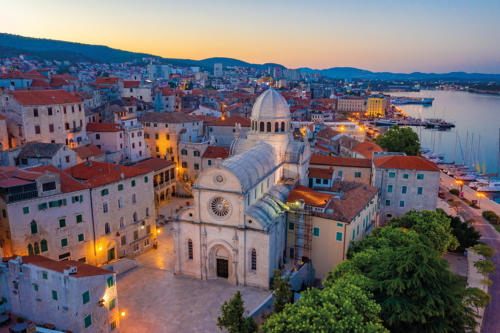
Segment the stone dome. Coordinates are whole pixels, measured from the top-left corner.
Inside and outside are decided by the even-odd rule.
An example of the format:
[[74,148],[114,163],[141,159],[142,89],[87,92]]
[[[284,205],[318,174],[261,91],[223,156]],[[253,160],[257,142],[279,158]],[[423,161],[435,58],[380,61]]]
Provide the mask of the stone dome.
[[270,88],[261,94],[256,100],[253,106],[251,115],[251,119],[256,120],[262,120],[285,119],[290,119],[290,112],[289,107],[287,102],[281,94],[274,89]]

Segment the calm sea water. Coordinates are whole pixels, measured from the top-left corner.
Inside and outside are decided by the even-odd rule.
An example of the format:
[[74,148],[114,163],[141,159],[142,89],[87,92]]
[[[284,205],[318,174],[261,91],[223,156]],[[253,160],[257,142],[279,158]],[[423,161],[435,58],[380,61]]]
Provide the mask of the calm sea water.
[[[422,119],[429,118],[440,118],[454,123],[456,127],[447,131],[441,131],[419,127],[414,127],[420,138],[422,147],[428,148],[437,153],[445,155],[445,160],[463,164],[476,165],[478,162],[482,170],[483,163],[487,173],[497,173],[499,153],[500,105],[500,96],[481,94],[477,94],[459,91],[435,90],[423,90],[419,92],[399,92],[390,94],[398,96],[433,97],[434,101],[432,106],[412,105],[404,105],[398,106],[411,116]],[[495,200],[500,203],[500,197],[495,194]],[[458,143],[455,144],[458,135]]]

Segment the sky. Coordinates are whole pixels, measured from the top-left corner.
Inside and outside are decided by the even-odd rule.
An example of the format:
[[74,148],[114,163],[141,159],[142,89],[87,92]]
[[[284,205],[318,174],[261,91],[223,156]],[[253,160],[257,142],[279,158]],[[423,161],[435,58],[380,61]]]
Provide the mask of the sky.
[[441,72],[458,71],[492,73],[500,73],[500,0],[342,0],[249,0],[14,0],[0,0],[1,15],[0,31],[31,37],[46,38],[103,45],[130,51],[143,52],[170,58],[202,59],[212,57],[230,57],[254,63],[275,62],[290,68],[307,67],[319,69],[342,66],[355,67],[374,71],[407,72]]

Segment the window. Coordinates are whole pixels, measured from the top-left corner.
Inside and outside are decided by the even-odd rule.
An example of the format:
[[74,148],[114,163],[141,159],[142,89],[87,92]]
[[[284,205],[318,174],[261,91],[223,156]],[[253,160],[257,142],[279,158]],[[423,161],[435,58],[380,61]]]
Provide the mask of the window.
[[45,240],[46,239],[42,240],[40,244],[41,250],[41,252],[45,252],[48,251],[47,241]]
[[118,191],[122,191],[123,189],[123,184],[119,184],[118,187]]
[[114,297],[109,303],[109,311],[113,310],[115,308],[115,304],[116,302]]
[[423,180],[424,178],[424,174],[417,174],[417,179],[419,180]]
[[29,214],[29,207],[23,207],[23,214]]
[[404,201],[400,201],[400,202],[399,206],[402,207],[404,207]]
[[338,177],[340,177],[341,178],[343,173],[341,172],[343,171],[338,171]]
[[409,175],[407,174],[403,174],[403,179],[408,179],[409,177]]
[[406,194],[407,192],[407,187],[406,186],[402,186],[402,194]]
[[31,230],[31,234],[37,234],[38,230],[37,229],[37,223],[33,220],[30,225]]
[[264,132],[264,126],[265,128],[264,122],[260,122],[260,132]]
[[154,123],[154,127],[157,127],[159,125],[156,123]]
[[195,163],[194,166],[194,170],[199,170],[199,164]]
[[135,192],[132,196],[132,202],[135,203],[136,203],[136,196]]
[[112,276],[108,278],[107,281],[107,287],[110,288],[114,285],[114,279]]
[[120,217],[120,228],[124,228],[125,226],[124,217]]
[[355,178],[361,178],[361,172],[355,172]]
[[279,122],[275,122],[274,125],[274,132],[279,132]]
[[148,178],[146,175],[144,178],[144,182],[147,183],[148,182]]
[[317,178],[315,180],[316,185],[317,184],[321,184],[321,179]]
[[123,198],[119,198],[118,201],[118,206],[119,208],[123,208]]
[[62,228],[66,226],[66,221],[63,217],[62,219],[59,219],[59,224],[60,228]]
[[422,195],[423,189],[422,187],[418,187],[417,189],[417,193],[418,195]]
[[196,150],[193,152],[193,154],[195,157],[199,157],[200,156],[200,152]]
[[134,212],[133,215],[133,221],[136,222],[138,221],[138,216],[136,212]]
[[182,149],[181,151],[181,155],[187,155],[187,150],[186,149]]
[[34,290],[34,291],[38,291],[39,289],[37,284],[33,284]]
[[183,168],[187,168],[187,162],[182,162],[182,166]]
[[124,235],[125,236],[121,236],[121,243],[122,247],[124,244],[125,246],[127,242],[126,241],[126,236]]
[[76,215],[76,223],[81,223],[83,220],[82,215],[80,214],[78,215]]
[[54,132],[54,125],[53,124],[49,124],[49,132],[52,133]]
[[323,184],[326,185],[328,184],[328,179],[323,179]]
[[80,242],[84,241],[84,234],[78,234],[78,241]]
[[257,257],[256,250],[254,249],[252,249],[251,254],[251,270],[256,271],[257,265]]
[[95,134],[96,141],[97,140],[101,139],[100,138],[100,134]]
[[146,228],[146,233],[149,234],[151,233],[151,227],[149,224]]
[[105,234],[109,234],[111,231],[110,232],[110,227],[109,223],[105,223]]
[[61,238],[61,247],[66,247],[68,245],[68,241],[67,238],[63,238],[62,240]]
[[395,178],[395,172],[389,172],[389,178]]
[[108,203],[104,202],[103,205],[103,213],[107,213],[108,211]]
[[267,127],[266,130],[267,128],[267,132],[271,132],[271,122],[267,122]]
[[112,330],[116,329],[116,321],[112,321],[110,324],[110,329]]
[[89,315],[87,315],[84,319],[84,324],[85,328],[89,327],[90,325],[91,327],[92,321],[90,313]]
[[[168,140],[170,140],[170,136],[168,133],[166,136],[167,141]],[[167,123],[167,125],[168,125],[168,124]]]
[[313,234],[315,237],[319,237],[320,235],[320,228],[316,227],[314,227],[313,230]]
[[337,226],[338,227],[343,227],[344,226],[343,223],[339,223],[338,221]]
[[388,185],[388,193],[391,193],[393,188],[393,185]]
[[102,190],[101,191],[101,196],[104,196],[109,194],[109,190],[108,189],[104,189]]
[[294,230],[294,223],[293,222],[289,222],[289,230]]
[[57,300],[58,298],[57,291],[53,290],[52,291],[52,298],[53,300]]
[[33,110],[33,115],[34,117],[38,117],[39,115],[38,110],[39,109],[35,108]]
[[281,132],[284,132],[285,130],[285,122],[281,122]]
[[34,245],[34,251],[35,255],[38,255],[40,252],[40,248],[38,242],[35,242]]
[[53,111],[51,107],[49,107],[48,110],[48,116],[52,116],[53,115]]
[[386,206],[390,206],[390,200],[386,200],[385,202]]
[[192,260],[193,258],[193,243],[191,239],[189,239],[188,242],[188,259]]
[[136,231],[138,230],[134,231],[134,240],[138,240],[138,231]]
[[7,217],[7,213],[5,209],[2,209],[2,214],[3,218],[6,218]]
[[89,302],[90,298],[89,291],[87,291],[83,293],[82,296],[82,303],[85,304]]
[[207,161],[208,166],[211,166],[212,165],[212,161],[210,160]]
[[33,248],[33,247],[30,243],[28,246],[28,252],[30,256],[34,255]]
[[[341,232],[336,232],[336,240],[338,241],[342,241],[343,237],[343,233]],[[359,230],[359,224],[358,226],[358,232]]]
[[134,187],[136,186],[136,181],[134,180],[131,181],[131,186]]

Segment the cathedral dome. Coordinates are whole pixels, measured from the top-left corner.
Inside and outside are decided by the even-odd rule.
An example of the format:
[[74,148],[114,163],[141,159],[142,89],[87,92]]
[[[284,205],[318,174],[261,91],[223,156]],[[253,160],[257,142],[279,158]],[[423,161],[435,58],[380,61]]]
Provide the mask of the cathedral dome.
[[287,102],[281,94],[274,89],[270,88],[261,94],[256,100],[253,106],[251,115],[251,119],[255,120],[276,119],[290,119],[290,112],[289,107]]

